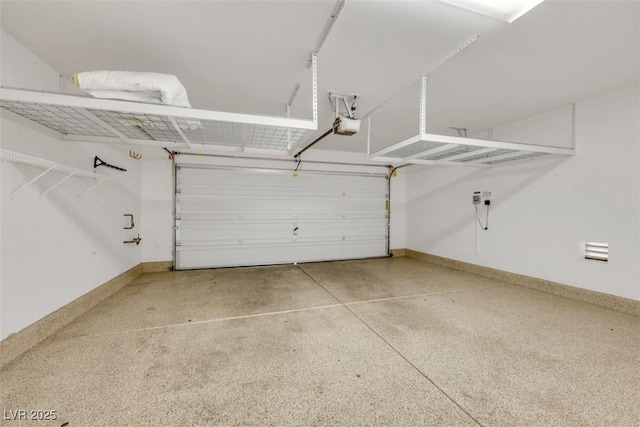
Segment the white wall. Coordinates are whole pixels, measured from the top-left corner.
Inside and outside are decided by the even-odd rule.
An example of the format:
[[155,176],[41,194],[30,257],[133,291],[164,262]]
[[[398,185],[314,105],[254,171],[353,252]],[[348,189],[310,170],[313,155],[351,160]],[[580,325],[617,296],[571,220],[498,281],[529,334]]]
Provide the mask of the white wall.
[[[1,174],[0,217],[1,258],[0,271],[0,339],[7,337],[125,271],[139,263],[142,246],[124,245],[122,240],[131,238],[141,230],[140,177],[142,163],[129,157],[128,147],[61,141],[17,123],[10,113],[2,112],[0,146],[4,149],[42,158],[91,171],[95,154],[111,163],[126,168],[126,173],[100,167],[96,172],[113,176],[117,181],[104,183],[79,200],[77,196],[94,183],[91,179],[71,178],[43,197],[39,195],[65,175],[50,173],[12,197],[11,192],[40,173],[41,169],[0,161]],[[5,86],[52,91],[59,90],[59,74],[32,54],[3,31],[1,37],[1,84]],[[128,224],[124,213],[134,213],[137,227],[128,231],[122,228]]]
[[[143,227],[142,232],[148,242],[143,248],[142,258],[144,262],[160,261],[168,261],[173,259],[172,249],[173,243],[173,189],[172,162],[168,160],[166,151],[155,148],[145,148],[144,154],[142,190],[143,208]],[[406,247],[404,227],[405,218],[404,211],[404,174],[399,171],[398,176],[392,179],[391,232],[391,248],[402,248]],[[338,152],[319,149],[311,149],[303,155],[303,167],[310,168],[312,164],[304,161],[318,161],[363,164],[367,163],[366,155],[356,153]],[[209,164],[229,165],[242,162],[253,167],[286,167],[286,163],[279,161],[275,162],[262,159],[249,160],[206,157],[189,157],[188,162],[205,162]],[[312,167],[327,170],[364,170],[358,166],[351,166],[341,167],[324,164],[317,164]],[[369,172],[386,173],[386,168],[374,167],[363,168]],[[293,159],[288,159],[293,170],[295,166]]]
[[[417,166],[410,168],[407,184],[407,245],[410,249],[632,299],[640,300],[640,102],[638,84],[577,103],[576,156],[559,160],[547,160],[483,170],[458,167],[427,167]],[[488,231],[480,230],[476,222],[471,197],[475,190],[492,192]],[[585,240],[610,243],[610,261],[606,263],[584,260],[582,246]],[[495,130],[494,136],[504,135],[516,141],[519,133],[531,139],[531,120]],[[548,135],[540,130],[538,143],[544,143]],[[484,206],[480,206],[481,218],[484,223]],[[546,116],[546,123],[561,123],[551,120]],[[478,231],[477,254],[475,235]]]

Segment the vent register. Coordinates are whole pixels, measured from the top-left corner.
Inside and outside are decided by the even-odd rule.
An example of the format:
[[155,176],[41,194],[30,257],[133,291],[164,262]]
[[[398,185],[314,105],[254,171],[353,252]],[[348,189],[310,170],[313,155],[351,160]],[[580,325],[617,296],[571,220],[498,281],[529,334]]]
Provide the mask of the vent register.
[[609,258],[609,247],[608,243],[592,242],[585,242],[585,259],[599,261],[608,262]]

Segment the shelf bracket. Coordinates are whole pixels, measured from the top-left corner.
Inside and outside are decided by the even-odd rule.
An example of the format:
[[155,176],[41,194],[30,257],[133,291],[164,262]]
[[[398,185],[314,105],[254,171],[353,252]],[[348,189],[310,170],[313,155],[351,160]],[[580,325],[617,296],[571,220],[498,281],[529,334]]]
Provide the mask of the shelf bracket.
[[121,140],[126,143],[131,144],[131,140],[124,134],[94,115],[86,109],[82,108],[77,108],[76,111],[99,126],[106,130],[110,132]]
[[419,134],[422,135],[426,134],[426,126],[427,104],[427,74],[421,76],[421,80],[420,103],[420,117],[419,130]]
[[312,116],[313,125],[317,130],[318,120],[318,89],[317,66],[317,52],[312,52],[311,56],[312,80],[312,107],[313,111]]
[[187,146],[187,147],[191,149],[192,147],[191,141],[189,139],[183,131],[176,121],[172,116],[168,116],[168,118],[171,123],[177,132],[183,140]]
[[11,193],[11,197],[13,198],[14,196],[25,188],[32,184],[42,177],[56,168],[56,165],[53,165],[32,179],[16,189]]
[[48,189],[42,193],[41,193],[40,197],[42,197],[57,187],[65,181],[72,177],[74,174],[75,176],[75,172],[72,172],[68,174],[55,184]]

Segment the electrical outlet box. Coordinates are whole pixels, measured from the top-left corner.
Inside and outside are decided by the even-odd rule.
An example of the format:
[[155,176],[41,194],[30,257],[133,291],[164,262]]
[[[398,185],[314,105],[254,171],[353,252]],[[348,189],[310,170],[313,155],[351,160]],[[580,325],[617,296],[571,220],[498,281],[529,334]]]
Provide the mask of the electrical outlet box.
[[476,205],[481,204],[481,199],[482,199],[480,190],[473,193],[473,204]]
[[493,194],[489,191],[483,191],[482,194],[483,203],[486,205],[490,205],[491,203],[491,196]]

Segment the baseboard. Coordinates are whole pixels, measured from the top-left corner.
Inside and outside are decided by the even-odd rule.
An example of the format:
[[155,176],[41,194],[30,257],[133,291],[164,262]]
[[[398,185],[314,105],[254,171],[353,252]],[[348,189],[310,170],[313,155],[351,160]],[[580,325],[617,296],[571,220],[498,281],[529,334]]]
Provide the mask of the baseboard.
[[407,256],[406,252],[407,250],[403,248],[398,248],[400,249],[391,249],[390,251],[392,256],[394,257],[398,257]]
[[144,264],[139,264],[74,300],[64,306],[40,319],[32,324],[0,341],[0,368],[5,366],[25,352],[54,334],[68,324],[143,274],[144,270]]
[[173,267],[173,261],[160,261],[158,262],[148,262],[142,263],[143,273],[152,273],[172,271]]
[[621,312],[640,316],[640,301],[638,301],[558,283],[546,280],[509,272],[425,253],[407,249],[404,252],[404,256],[428,262],[446,267],[487,277],[545,292],[604,307]]

